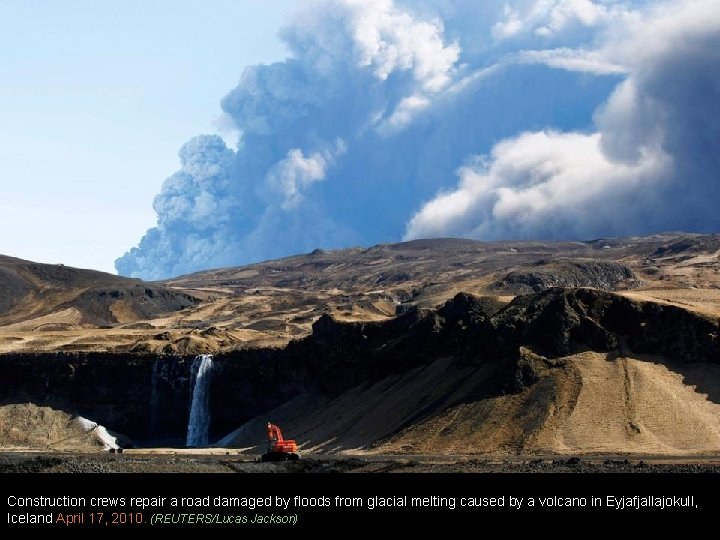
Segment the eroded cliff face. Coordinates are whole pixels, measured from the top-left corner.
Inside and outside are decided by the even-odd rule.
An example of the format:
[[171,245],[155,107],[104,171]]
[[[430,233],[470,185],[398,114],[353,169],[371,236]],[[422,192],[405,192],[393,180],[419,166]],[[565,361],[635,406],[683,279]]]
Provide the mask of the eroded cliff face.
[[[437,387],[443,395],[416,401],[412,413],[391,423],[381,436],[387,440],[458,405],[448,398],[457,386],[464,389],[457,402],[487,401],[517,395],[545,380],[550,389],[553,370],[567,369],[558,359],[586,351],[653,354],[679,364],[720,364],[718,321],[668,305],[637,302],[615,294],[585,289],[555,289],[517,298],[505,308],[489,300],[461,293],[436,310],[412,310],[390,321],[367,323],[340,323],[325,315],[313,324],[313,335],[280,348],[245,350],[216,356],[210,384],[210,440],[216,440],[241,425],[300,398],[293,414],[314,414],[333,399],[345,400],[348,406],[370,387],[381,398],[400,400],[403,396],[391,382],[435,365],[432,377],[417,378],[413,392],[415,396],[442,380],[456,380],[454,388]],[[82,415],[130,438],[138,445],[184,445],[192,390],[192,357],[86,353],[14,354],[0,356],[0,403],[32,403]],[[379,444],[379,440],[356,441],[361,446]],[[533,413],[536,423],[548,417],[540,412]],[[347,422],[337,424],[337,430],[346,429]],[[326,437],[333,436],[331,423]],[[542,402],[551,407],[553,398]]]
[[168,441],[179,441],[178,435],[187,425],[187,405],[190,398],[190,371],[191,359],[176,357],[161,358],[144,356],[86,353],[59,353],[55,354],[12,354],[0,356],[0,395],[3,403],[31,403],[84,416],[120,433],[126,434],[138,444]]

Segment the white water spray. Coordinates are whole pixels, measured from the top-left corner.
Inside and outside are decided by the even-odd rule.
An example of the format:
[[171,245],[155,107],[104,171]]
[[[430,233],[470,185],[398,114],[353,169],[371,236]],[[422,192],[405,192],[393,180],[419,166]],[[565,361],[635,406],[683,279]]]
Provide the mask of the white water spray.
[[209,398],[210,372],[212,368],[213,356],[208,354],[196,356],[192,366],[192,381],[193,385],[192,398],[189,417],[186,444],[189,447],[206,446],[208,443],[208,436],[210,420],[209,405]]

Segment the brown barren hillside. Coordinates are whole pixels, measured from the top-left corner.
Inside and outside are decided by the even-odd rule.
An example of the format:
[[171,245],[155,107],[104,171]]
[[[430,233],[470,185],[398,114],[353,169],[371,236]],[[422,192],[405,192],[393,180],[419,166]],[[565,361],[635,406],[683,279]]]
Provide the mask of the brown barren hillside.
[[236,268],[212,270],[150,284],[100,273],[0,258],[0,359],[3,363],[0,447],[45,447],[66,440],[77,449],[97,448],[98,440],[72,422],[80,415],[143,446],[184,445],[194,381],[194,354],[215,354],[208,406],[210,440],[218,445],[260,451],[266,421],[275,421],[308,452],[411,454],[717,454],[720,450],[720,235],[672,234],[578,242],[526,242],[486,243],[467,240],[440,239],[313,253]]
[[[322,400],[312,396],[301,396],[250,421],[219,442],[217,446],[237,446],[261,453],[264,447],[258,444],[258,435],[268,418],[280,423],[289,434],[303,442],[302,452],[321,452],[404,454],[595,454],[606,455],[630,453],[661,455],[714,454],[720,452],[720,366],[698,366],[694,369],[678,369],[662,358],[634,358],[587,352],[560,358],[562,369],[548,369],[538,383],[517,393],[482,399],[477,399],[475,378],[481,374],[472,368],[457,369],[447,360],[440,360],[426,367],[370,385],[355,388],[332,400]],[[416,422],[416,415],[430,404],[435,408],[429,416]],[[698,389],[698,379],[709,381]]]
[[111,342],[112,328],[142,328],[149,325],[143,321],[181,311],[197,304],[199,300],[191,295],[159,284],[150,284],[97,271],[72,268],[61,265],[42,264],[0,255],[0,351],[20,349],[31,350],[44,350],[61,349],[67,341],[74,342],[80,336],[93,334],[100,343]]
[[[42,264],[0,255],[0,325],[37,329],[44,324],[52,325],[51,319],[55,315],[57,328],[61,328],[63,316],[72,318],[72,324],[94,327],[126,323],[154,317],[160,314],[181,310],[197,303],[196,298],[166,287],[96,271],[79,269],[58,265]],[[38,325],[33,326],[35,320],[41,321]]]
[[517,295],[541,291],[551,287],[585,287],[622,292],[630,297],[680,306],[712,316],[720,316],[720,235],[669,234],[578,242],[484,242],[456,239],[435,239],[332,251],[316,250],[312,253],[240,267],[212,270],[150,284],[101,273],[33,263],[5,257],[0,260],[0,352],[33,351],[95,351],[191,354],[234,350],[242,347],[277,346],[310,333],[312,323],[325,313],[344,321],[375,321],[387,319],[414,307],[436,307],[459,292],[470,292],[504,304]]
[[720,343],[717,320],[670,306],[635,302],[613,294],[557,289],[519,299],[490,315],[480,300],[461,295],[446,304],[432,319],[432,324],[414,323],[417,328],[432,326],[435,337],[422,342],[423,331],[409,330],[402,337],[365,326],[361,331],[365,342],[353,341],[351,330],[338,328],[348,352],[359,349],[358,355],[382,362],[404,363],[405,354],[416,359],[411,368],[372,377],[338,392],[305,392],[250,420],[219,442],[218,446],[237,446],[259,451],[257,434],[268,419],[282,424],[308,451],[357,453],[414,454],[714,454],[720,452]]

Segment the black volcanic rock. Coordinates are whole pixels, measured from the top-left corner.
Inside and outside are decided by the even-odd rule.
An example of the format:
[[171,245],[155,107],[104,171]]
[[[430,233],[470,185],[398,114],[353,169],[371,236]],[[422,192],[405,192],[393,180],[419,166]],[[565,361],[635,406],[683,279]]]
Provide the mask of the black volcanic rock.
[[438,312],[445,320],[447,324],[456,324],[461,325],[475,323],[487,319],[502,309],[505,304],[492,297],[480,297],[466,293],[458,293],[455,297],[448,301],[440,308]]
[[499,289],[510,294],[524,294],[546,290],[555,287],[590,287],[603,290],[614,290],[632,288],[639,286],[641,282],[630,268],[623,264],[607,261],[583,260],[570,260],[548,261],[542,260],[531,266],[510,272],[494,285]]
[[653,257],[663,257],[683,255],[696,255],[702,253],[713,253],[720,250],[720,234],[711,234],[709,235],[684,235],[667,244],[658,247],[650,256]]
[[[589,289],[554,289],[518,298],[497,312],[495,302],[461,293],[437,310],[415,309],[387,322],[343,323],[324,315],[313,325],[313,334],[284,348],[240,350],[216,356],[210,386],[211,438],[222,436],[239,425],[304,393],[331,399],[352,388],[377,382],[394,374],[405,373],[443,358],[473,373],[482,373],[483,380],[478,382],[478,397],[490,397],[519,391],[536,383],[542,366],[553,366],[564,356],[584,350],[652,353],[675,361],[720,363],[720,341],[717,321],[668,305],[634,301],[618,295]],[[192,357],[85,354],[10,354],[0,356],[0,395],[3,403],[31,402],[78,413],[143,444],[183,444],[192,391],[190,372]]]
[[519,297],[491,319],[493,331],[498,337],[499,350],[505,352],[522,345],[548,357],[559,357],[583,350],[610,351],[625,343],[634,352],[656,354],[684,361],[720,363],[720,344],[717,321],[672,305],[634,301],[619,295],[588,289],[551,289],[541,293]]
[[191,393],[190,382],[190,367],[193,359],[177,357],[160,358],[125,354],[77,353],[9,354],[0,356],[2,375],[0,379],[0,403],[33,403],[81,415],[97,422],[116,432],[127,434],[135,443],[145,444],[150,441],[181,443],[187,425]]

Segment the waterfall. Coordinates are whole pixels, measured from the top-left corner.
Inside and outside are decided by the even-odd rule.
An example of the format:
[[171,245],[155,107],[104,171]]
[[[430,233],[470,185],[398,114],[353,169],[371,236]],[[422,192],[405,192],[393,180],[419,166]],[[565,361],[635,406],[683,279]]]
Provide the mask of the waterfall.
[[188,425],[186,446],[204,446],[208,444],[208,434],[210,422],[209,403],[209,396],[210,374],[212,367],[213,356],[208,354],[198,356],[193,360],[192,371],[192,397]]
[[150,437],[156,437],[159,421],[160,384],[160,380],[163,375],[165,375],[164,363],[161,362],[160,359],[156,359],[152,366],[151,385],[150,418]]

